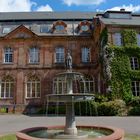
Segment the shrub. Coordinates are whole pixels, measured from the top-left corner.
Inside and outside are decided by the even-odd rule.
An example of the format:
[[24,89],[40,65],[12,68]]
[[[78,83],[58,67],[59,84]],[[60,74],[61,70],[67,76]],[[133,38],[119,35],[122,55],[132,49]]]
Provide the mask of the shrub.
[[85,102],[79,102],[75,103],[75,114],[81,116],[97,116],[98,114],[98,110],[97,112],[98,107],[98,103],[94,101],[89,101]]
[[140,105],[140,97],[133,97],[128,103],[128,105],[133,106],[133,107],[136,106]]
[[140,114],[140,105],[134,107],[132,107],[128,113],[128,115],[130,115],[139,116]]
[[125,107],[125,102],[121,100],[113,100],[115,101],[104,102],[100,104],[99,103],[98,110],[98,115],[101,116],[110,116],[121,115],[125,115],[124,112],[125,114],[125,109],[126,105]]

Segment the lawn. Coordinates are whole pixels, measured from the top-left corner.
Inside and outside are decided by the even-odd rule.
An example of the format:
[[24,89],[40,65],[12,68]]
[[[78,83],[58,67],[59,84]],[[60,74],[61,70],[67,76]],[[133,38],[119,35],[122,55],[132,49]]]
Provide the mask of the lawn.
[[[127,134],[126,133],[125,140],[140,140],[140,136]],[[0,140],[16,140],[16,136],[13,134],[9,135],[8,135],[0,137]]]

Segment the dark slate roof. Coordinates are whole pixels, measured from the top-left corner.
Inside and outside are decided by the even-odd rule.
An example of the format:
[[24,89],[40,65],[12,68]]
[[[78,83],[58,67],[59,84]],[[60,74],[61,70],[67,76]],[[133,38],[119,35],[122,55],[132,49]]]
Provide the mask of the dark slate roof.
[[140,16],[132,16],[132,18],[128,19],[122,19],[108,18],[100,18],[103,23],[109,25],[131,25],[129,26],[133,25],[136,26],[140,26]]
[[58,19],[57,20],[61,19],[66,20],[75,19],[79,20],[77,19],[93,19],[94,16],[96,16],[97,12],[2,12],[4,13],[0,13],[0,21],[15,20],[54,20]]

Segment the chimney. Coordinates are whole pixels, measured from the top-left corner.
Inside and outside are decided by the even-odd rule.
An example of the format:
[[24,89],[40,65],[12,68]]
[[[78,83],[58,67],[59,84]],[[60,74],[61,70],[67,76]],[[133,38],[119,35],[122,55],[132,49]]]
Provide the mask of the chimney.
[[124,12],[126,10],[123,8],[121,8],[120,11]]

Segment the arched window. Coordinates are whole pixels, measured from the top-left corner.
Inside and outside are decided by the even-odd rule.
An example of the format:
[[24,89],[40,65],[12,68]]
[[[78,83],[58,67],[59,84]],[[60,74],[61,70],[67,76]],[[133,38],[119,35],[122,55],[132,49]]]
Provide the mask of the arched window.
[[84,79],[81,80],[80,88],[81,87],[80,89],[82,91],[80,92],[91,93],[95,92],[95,88],[94,81],[93,77],[89,75],[84,75]]
[[80,22],[78,26],[79,28],[79,32],[81,33],[86,32],[90,32],[90,24],[91,26],[90,22],[85,20],[85,21]]
[[53,31],[56,33],[62,33],[66,32],[66,30],[67,24],[65,22],[61,21],[56,21],[53,25]]
[[14,79],[13,78],[9,76],[5,76],[1,81],[0,88],[0,98],[12,98],[13,97],[14,89]]
[[29,63],[39,63],[39,48],[35,47],[33,47],[29,49]]
[[4,49],[4,63],[12,63],[13,61],[13,52],[12,48],[8,47]]
[[26,89],[26,97],[29,98],[39,98],[41,96],[40,91],[41,93],[41,88],[40,90],[41,84],[40,79],[36,76],[32,76],[27,80]]
[[66,94],[67,91],[66,86],[66,79],[62,77],[56,77],[58,78],[54,78],[53,83],[53,93],[56,94]]

